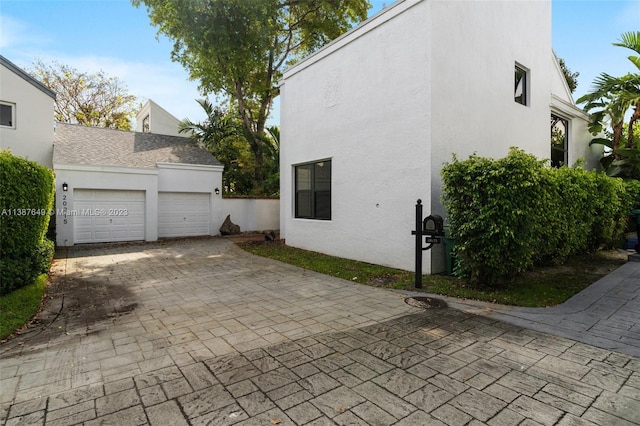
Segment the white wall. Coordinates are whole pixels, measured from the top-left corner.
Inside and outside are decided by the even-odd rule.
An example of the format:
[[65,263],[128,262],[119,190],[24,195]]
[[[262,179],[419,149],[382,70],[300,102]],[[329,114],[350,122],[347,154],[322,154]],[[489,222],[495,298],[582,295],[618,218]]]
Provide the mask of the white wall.
[[54,130],[54,99],[4,66],[0,64],[0,100],[15,104],[15,128],[0,127],[0,149],[10,149],[14,155],[20,156],[39,163],[52,169],[52,161]]
[[[286,71],[281,84],[281,235],[288,245],[363,261],[411,269],[414,262],[412,229],[414,222],[414,204],[419,197],[424,201],[426,213],[430,210],[430,169],[429,154],[431,113],[428,45],[430,26],[427,20],[428,1],[406,0],[388,8],[315,55]],[[332,220],[294,219],[292,199],[293,188],[292,173],[293,165],[325,159],[332,160]],[[429,252],[424,257],[428,266]]]
[[[157,241],[157,208],[158,202],[157,198],[158,188],[157,170],[127,168],[69,165],[56,165],[54,170],[56,177],[56,245],[61,246],[74,246],[74,216],[62,214],[65,209],[74,210],[74,199],[73,194],[75,189],[139,190],[145,191],[145,241]],[[68,186],[68,190],[64,192],[62,186],[65,182]]]
[[251,231],[257,231],[278,230],[280,227],[280,219],[279,215],[280,209],[280,200],[276,199],[255,199],[233,198],[224,198],[222,201],[222,211],[219,222],[216,228],[217,233],[227,215],[231,215],[231,221],[240,226],[242,232]]

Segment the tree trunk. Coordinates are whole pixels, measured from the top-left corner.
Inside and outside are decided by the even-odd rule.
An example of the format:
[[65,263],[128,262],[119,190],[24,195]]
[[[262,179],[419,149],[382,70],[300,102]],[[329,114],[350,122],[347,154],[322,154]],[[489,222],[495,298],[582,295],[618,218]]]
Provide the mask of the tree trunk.
[[[627,147],[631,148],[632,146],[633,148],[634,129],[634,125],[636,121],[640,120],[640,101],[638,101],[635,106],[634,112],[631,117],[629,121],[628,128],[628,142]],[[636,148],[640,148],[640,147],[634,147]]]
[[619,160],[620,160],[620,155],[616,153],[619,150],[620,146],[620,142],[622,138],[623,122],[621,122],[611,127],[613,127],[613,133],[612,148],[613,146],[614,159]]

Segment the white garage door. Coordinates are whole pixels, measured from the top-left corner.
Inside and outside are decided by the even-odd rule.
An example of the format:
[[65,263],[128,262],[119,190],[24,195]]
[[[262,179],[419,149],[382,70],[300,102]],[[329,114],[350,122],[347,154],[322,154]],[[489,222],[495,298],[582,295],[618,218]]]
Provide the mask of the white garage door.
[[192,236],[209,235],[210,217],[210,193],[205,193],[160,192],[158,196],[158,237],[171,237]]
[[74,194],[74,243],[86,243],[145,240],[145,196],[144,191],[102,190],[75,189]]

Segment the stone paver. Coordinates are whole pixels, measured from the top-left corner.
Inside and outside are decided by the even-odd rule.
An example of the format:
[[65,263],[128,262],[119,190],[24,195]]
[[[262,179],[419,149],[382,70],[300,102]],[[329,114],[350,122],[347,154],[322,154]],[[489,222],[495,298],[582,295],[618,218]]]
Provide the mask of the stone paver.
[[55,264],[52,301],[32,329],[0,346],[0,424],[91,425],[271,425],[627,425],[640,424],[640,358],[553,335],[452,308],[423,310],[404,304],[404,294],[355,284],[249,255],[221,238],[200,239],[74,248],[59,254]]
[[640,254],[632,254],[628,262],[579,293],[561,305],[545,308],[527,308],[499,305],[477,301],[456,299],[433,295],[444,299],[452,307],[466,312],[507,322],[518,326],[553,334],[582,342],[590,345],[640,357]]

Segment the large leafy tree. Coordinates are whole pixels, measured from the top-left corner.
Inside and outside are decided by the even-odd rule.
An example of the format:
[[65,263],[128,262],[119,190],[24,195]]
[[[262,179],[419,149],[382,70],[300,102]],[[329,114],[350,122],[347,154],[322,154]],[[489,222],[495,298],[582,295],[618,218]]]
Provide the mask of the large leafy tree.
[[[635,56],[640,54],[640,31],[623,33],[619,42],[613,44],[631,50],[636,54],[627,57],[636,68],[635,72],[630,72],[621,77],[615,77],[603,72],[594,80],[592,91],[578,99],[577,103],[585,103],[584,109],[591,114],[589,129],[593,135],[598,135],[605,131],[605,138],[597,137],[590,142],[603,144],[611,149],[611,154],[603,159],[603,164],[610,175],[627,176],[626,171],[638,168],[640,157],[640,147],[634,145],[634,132],[635,124],[640,118],[640,56]],[[629,112],[631,112],[628,123],[624,123]],[[623,136],[626,132],[626,141]]]
[[367,17],[367,11],[370,6],[367,0],[131,0],[137,8],[144,3],[152,23],[159,28],[158,32],[167,36],[174,41],[172,59],[182,64],[190,73],[190,77],[198,81],[203,94],[213,93],[233,99],[240,118],[243,132],[255,157],[254,181],[256,186],[261,186],[265,178],[263,165],[265,156],[264,141],[266,121],[270,114],[273,101],[279,94],[277,83],[284,68],[300,58],[316,50]]
[[41,61],[36,61],[29,72],[46,86],[56,93],[56,98],[54,110],[55,119],[59,122],[125,130],[131,130],[132,125],[131,120],[136,114],[136,97],[127,93],[126,87],[118,78],[107,76],[103,71],[93,74],[79,71],[71,66],[54,62],[47,64]]

